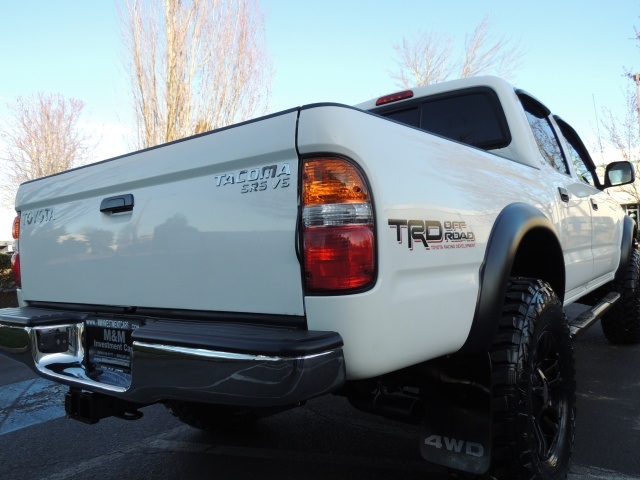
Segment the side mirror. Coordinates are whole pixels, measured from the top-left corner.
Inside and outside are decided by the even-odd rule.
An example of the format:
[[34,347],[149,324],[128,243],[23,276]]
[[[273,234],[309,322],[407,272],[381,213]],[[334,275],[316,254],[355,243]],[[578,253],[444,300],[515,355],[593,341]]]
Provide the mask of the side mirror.
[[605,175],[605,182],[604,187],[606,188],[624,185],[632,183],[635,181],[635,171],[633,166],[630,162],[624,161],[617,162],[612,162],[606,166]]

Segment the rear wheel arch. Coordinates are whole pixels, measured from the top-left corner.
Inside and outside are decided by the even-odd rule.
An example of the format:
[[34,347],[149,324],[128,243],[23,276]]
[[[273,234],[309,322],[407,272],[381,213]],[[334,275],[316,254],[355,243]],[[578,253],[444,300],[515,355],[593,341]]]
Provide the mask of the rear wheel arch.
[[541,279],[549,283],[558,297],[564,301],[565,279],[564,259],[561,246],[555,233],[545,228],[534,228],[523,237],[514,260],[511,271],[511,276],[525,277]]
[[623,219],[623,229],[621,245],[621,255],[618,268],[616,272],[615,279],[616,281],[620,281],[624,277],[631,255],[631,253],[635,247],[637,235],[637,226],[635,221],[629,216],[625,215]]
[[467,340],[459,352],[465,354],[487,351],[496,335],[505,295],[510,277],[515,276],[541,279],[549,283],[562,302],[565,289],[565,274],[563,254],[559,239],[555,228],[549,219],[535,207],[522,203],[513,203],[504,208],[497,218],[488,240],[484,260],[480,270],[480,285],[474,318]]

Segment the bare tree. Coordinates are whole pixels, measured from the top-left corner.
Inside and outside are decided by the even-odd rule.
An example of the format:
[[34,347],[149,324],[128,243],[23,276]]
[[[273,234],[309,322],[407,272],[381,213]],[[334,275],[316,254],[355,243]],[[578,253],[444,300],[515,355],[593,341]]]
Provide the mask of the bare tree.
[[[620,117],[615,116],[610,108],[605,107],[601,109],[602,121],[598,123],[603,126],[603,133],[597,128],[596,138],[597,146],[601,153],[603,164],[599,167],[600,171],[604,171],[605,164],[613,161],[624,160],[631,162],[635,166],[636,176],[640,173],[640,75],[625,67],[623,75],[630,80],[623,92],[624,111]],[[634,183],[613,189],[624,193],[633,198],[633,202],[640,205],[640,183],[637,178]],[[635,26],[633,40],[640,49],[640,32]]]
[[489,16],[485,16],[470,35],[466,36],[462,59],[457,59],[453,54],[455,43],[449,34],[435,31],[421,32],[408,39],[403,37],[402,42],[394,46],[399,69],[391,74],[401,87],[407,88],[442,82],[450,79],[467,77],[483,74],[496,74],[509,80],[522,65],[524,52],[519,42],[505,36],[492,34],[493,21]]
[[255,0],[125,0],[125,8],[121,10],[126,58],[124,63],[131,79],[131,90],[137,130],[137,147],[147,147],[189,136],[210,128],[217,128],[250,118],[265,111],[270,89],[271,68],[265,45],[264,18]]
[[397,80],[400,85],[406,88],[442,82],[452,76],[455,66],[451,61],[454,43],[452,38],[447,34],[433,31],[429,32],[421,32],[409,39],[403,37],[402,43],[393,46],[398,57],[397,62],[400,66],[399,71],[390,75]]
[[[636,89],[629,84],[624,92],[625,107],[624,114],[621,118],[616,117],[609,108],[602,108],[602,126],[605,133],[598,139],[601,149],[603,142],[608,151],[615,151],[615,158],[604,159],[606,163],[610,161],[625,160],[633,163],[637,174],[640,173],[640,124],[638,120],[637,95]],[[623,186],[615,189],[633,197],[636,203],[640,203],[640,185],[637,179],[633,184]]]
[[71,98],[67,99],[59,94],[47,94],[42,92],[29,97],[19,97],[13,102],[7,104],[9,114],[0,126],[0,132],[4,145],[1,155],[7,169],[4,188],[5,196],[3,203],[10,203],[18,185],[26,181],[61,172],[86,162],[90,157],[95,147],[91,137],[82,130],[78,124],[84,105],[83,101]]

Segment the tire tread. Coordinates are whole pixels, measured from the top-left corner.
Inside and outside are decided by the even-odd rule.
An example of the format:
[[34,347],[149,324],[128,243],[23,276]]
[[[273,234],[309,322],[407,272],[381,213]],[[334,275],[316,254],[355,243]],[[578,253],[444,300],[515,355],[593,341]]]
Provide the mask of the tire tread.
[[[492,454],[493,458],[492,475],[496,478],[514,479],[543,478],[566,478],[570,460],[575,418],[575,390],[574,363],[568,325],[559,300],[549,285],[541,280],[526,278],[512,278],[509,283],[498,332],[490,353],[492,364],[493,394],[493,445]],[[537,465],[535,455],[529,446],[533,443],[529,435],[527,425],[529,421],[524,406],[527,401],[520,377],[522,365],[527,362],[532,345],[537,318],[549,304],[560,310],[562,348],[569,352],[570,364],[567,368],[571,373],[571,408],[567,456],[562,467],[551,477]]]

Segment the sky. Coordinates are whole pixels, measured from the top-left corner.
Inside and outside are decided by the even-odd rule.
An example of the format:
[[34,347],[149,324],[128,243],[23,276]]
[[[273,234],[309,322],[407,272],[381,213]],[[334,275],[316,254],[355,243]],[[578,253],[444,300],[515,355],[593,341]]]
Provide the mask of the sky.
[[[274,112],[301,105],[318,102],[338,102],[352,105],[401,89],[389,74],[397,69],[393,46],[422,30],[448,32],[461,49],[466,35],[488,14],[493,18],[493,33],[518,40],[525,51],[523,65],[511,82],[535,96],[574,127],[589,145],[593,143],[601,121],[601,109],[607,107],[620,116],[623,112],[623,90],[632,82],[624,77],[624,70],[640,71],[640,46],[632,40],[635,25],[640,28],[640,0],[610,0],[606,2],[566,0],[509,1],[497,0],[470,1],[414,0],[325,0],[321,1],[259,0],[266,19],[266,42],[274,68],[269,111]],[[131,151],[131,117],[127,83],[121,61],[123,53],[117,4],[115,0],[0,0],[0,122],[7,116],[6,102],[38,92],[58,93],[84,101],[83,126],[97,138],[96,162]],[[0,240],[9,240],[14,211],[0,207]]]

